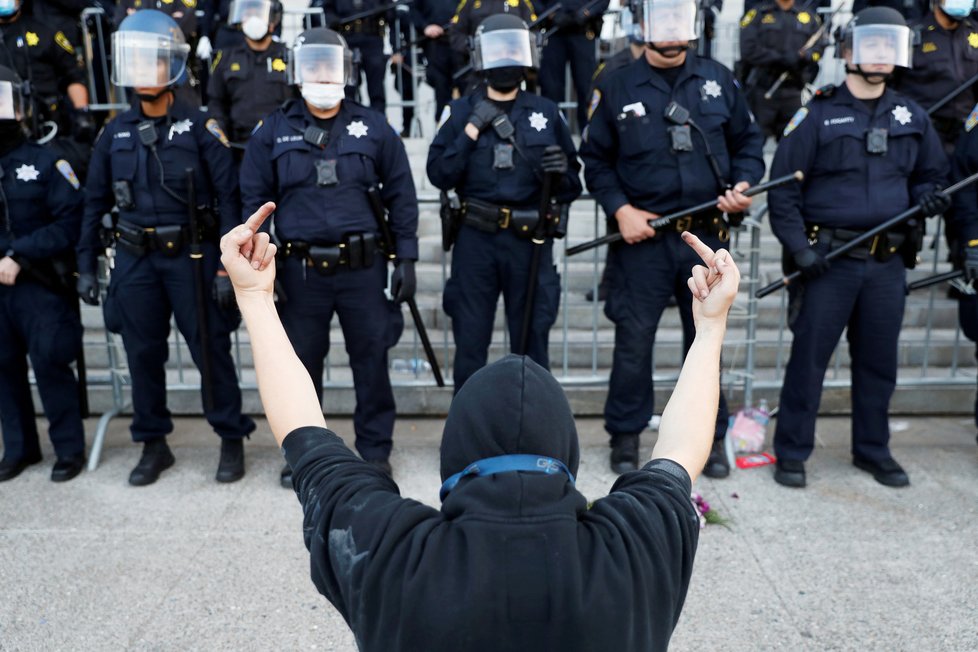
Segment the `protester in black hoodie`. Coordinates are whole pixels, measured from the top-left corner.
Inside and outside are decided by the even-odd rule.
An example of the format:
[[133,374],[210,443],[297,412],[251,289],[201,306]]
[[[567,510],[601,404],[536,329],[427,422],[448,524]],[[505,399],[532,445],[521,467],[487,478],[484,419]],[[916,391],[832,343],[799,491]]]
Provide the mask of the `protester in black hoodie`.
[[738,270],[726,251],[713,252],[690,234],[683,235],[709,267],[696,266],[691,277],[697,333],[671,400],[664,411],[652,462],[618,478],[609,495],[590,504],[573,486],[579,460],[577,434],[567,400],[553,376],[527,357],[510,356],[475,373],[455,397],[446,422],[441,450],[442,510],[400,497],[393,479],[357,458],[333,432],[327,431],[316,393],[286,337],[272,302],[275,248],[258,228],[275,207],[269,202],[222,240],[223,262],[235,286],[236,297],[251,338],[260,391],[270,426],[294,472],[293,483],[304,511],[304,533],[315,587],[342,613],[362,650],[392,651],[483,650],[656,650],[666,648],[682,607],[691,574],[700,523],[690,501],[691,482],[702,469],[710,449],[719,394],[719,357],[728,311],[739,282]]

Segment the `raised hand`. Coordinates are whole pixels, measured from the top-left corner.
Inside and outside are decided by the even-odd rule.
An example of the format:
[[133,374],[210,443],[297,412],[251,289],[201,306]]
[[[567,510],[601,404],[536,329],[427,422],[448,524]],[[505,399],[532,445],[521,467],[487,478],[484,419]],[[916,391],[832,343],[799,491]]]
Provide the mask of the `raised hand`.
[[682,233],[683,240],[699,255],[705,265],[694,266],[687,284],[694,297],[693,306],[694,320],[698,329],[707,322],[724,322],[738,290],[740,277],[740,272],[728,251],[721,249],[715,252],[689,231]]
[[270,241],[270,235],[257,231],[264,222],[274,211],[276,207],[273,202],[266,202],[241,225],[236,227],[222,237],[220,244],[221,250],[221,261],[231,280],[238,297],[245,293],[263,293],[271,296],[273,292],[275,276],[274,260],[277,248]]

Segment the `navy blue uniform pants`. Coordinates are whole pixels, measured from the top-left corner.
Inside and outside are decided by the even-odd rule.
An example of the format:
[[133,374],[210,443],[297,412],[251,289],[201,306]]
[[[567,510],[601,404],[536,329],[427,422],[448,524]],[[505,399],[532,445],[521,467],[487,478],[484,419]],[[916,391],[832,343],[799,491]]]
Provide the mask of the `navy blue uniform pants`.
[[[963,334],[974,342],[978,342],[978,296],[972,295],[962,295],[959,299],[959,321]],[[975,407],[975,421],[977,427],[978,425],[978,394],[976,394]],[[976,348],[976,359],[978,359],[978,348]]]
[[[387,59],[383,51],[384,47],[383,38],[376,35],[357,33],[359,34],[350,34],[346,37],[349,48],[360,51],[360,69],[366,78],[367,88],[369,99],[369,105],[372,109],[385,113],[386,105],[384,80],[386,72],[386,63]],[[359,76],[354,87],[348,87],[346,92],[349,99],[355,100],[360,83]],[[365,106],[368,102],[362,102]]]
[[385,460],[390,454],[396,409],[388,370],[388,350],[399,340],[404,324],[400,308],[388,300],[384,293],[387,281],[387,263],[378,252],[372,268],[357,270],[341,267],[331,275],[323,275],[311,268],[305,267],[301,259],[293,257],[278,262],[279,279],[289,300],[278,306],[282,322],[299,358],[312,378],[321,403],[324,361],[330,347],[330,323],[334,313],[339,317],[352,372],[356,399],[356,406],[353,418],[357,449],[364,460]]
[[587,117],[592,81],[596,66],[595,42],[593,38],[588,38],[584,33],[564,34],[558,32],[549,39],[543,51],[539,76],[542,95],[559,104],[565,100],[566,86],[565,68],[570,63],[572,82],[577,96],[577,108],[578,128],[582,129],[587,123]]
[[433,88],[436,102],[436,111],[435,115],[436,121],[440,118],[442,112],[452,99],[454,64],[453,52],[448,44],[447,35],[437,40],[429,41],[425,46],[425,57],[427,61],[425,76],[427,83]]
[[[118,248],[104,311],[106,324],[110,329],[121,333],[126,352],[132,384],[133,420],[130,429],[134,442],[142,442],[162,437],[172,432],[173,424],[166,402],[166,363],[168,359],[171,315],[175,317],[177,326],[186,341],[193,361],[200,369],[202,357],[195,299],[192,263],[185,247],[178,256],[168,257],[156,251],[138,258]],[[204,410],[207,421],[222,438],[239,439],[249,435],[255,428],[254,422],[242,413],[241,393],[230,349],[230,334],[237,326],[238,319],[221,312],[211,297],[211,282],[216,272],[218,257],[216,244],[204,244],[204,276],[207,296],[210,357],[212,373],[212,409]]]
[[885,262],[844,257],[834,260],[825,275],[814,280],[790,286],[790,326],[794,337],[781,392],[774,442],[775,455],[781,459],[805,461],[813,451],[816,421],[825,372],[842,334],[846,330],[851,362],[852,388],[852,454],[868,460],[878,461],[889,457],[888,407],[896,385],[898,341],[905,305],[905,267],[898,255]]
[[[675,231],[665,231],[655,238],[632,245],[622,244],[608,260],[611,275],[605,313],[616,324],[612,371],[604,414],[606,431],[612,435],[637,434],[644,430],[654,413],[654,391],[652,374],[654,341],[659,321],[672,295],[676,298],[682,323],[684,357],[695,336],[692,308],[692,295],[687,286],[691,268],[703,262]],[[729,414],[725,398],[721,391],[714,439],[721,440],[726,432]],[[717,238],[695,230],[696,235],[714,250],[724,246]]]
[[[456,394],[470,376],[486,364],[491,341],[499,295],[503,295],[511,351],[517,353],[520,345],[533,245],[531,241],[518,238],[509,228],[490,234],[465,225],[459,231],[452,258],[452,272],[444,290],[443,307],[451,319],[456,348],[453,371]],[[548,240],[542,250],[526,354],[543,367],[549,369],[549,331],[556,320],[560,296],[560,278],[553,263],[552,241]]]
[[45,415],[49,422],[49,435],[57,456],[61,458],[85,453],[84,432],[80,412],[77,380],[70,365],[76,359],[81,343],[82,328],[77,314],[69,303],[78,299],[61,297],[30,281],[19,281],[13,286],[0,286],[0,407],[0,413],[5,459],[12,460],[40,457],[41,453],[35,418],[35,411],[28,379],[28,355],[34,372]]

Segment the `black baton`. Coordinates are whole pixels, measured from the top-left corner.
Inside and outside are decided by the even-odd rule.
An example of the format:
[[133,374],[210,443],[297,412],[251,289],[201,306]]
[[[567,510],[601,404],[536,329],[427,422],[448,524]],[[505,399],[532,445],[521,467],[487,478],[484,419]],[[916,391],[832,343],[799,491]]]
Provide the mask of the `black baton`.
[[194,170],[186,167],[190,238],[190,256],[192,268],[200,354],[201,355],[200,368],[202,383],[202,399],[205,412],[213,411],[213,386],[210,344],[209,340],[208,297],[204,282],[204,265],[194,177]]

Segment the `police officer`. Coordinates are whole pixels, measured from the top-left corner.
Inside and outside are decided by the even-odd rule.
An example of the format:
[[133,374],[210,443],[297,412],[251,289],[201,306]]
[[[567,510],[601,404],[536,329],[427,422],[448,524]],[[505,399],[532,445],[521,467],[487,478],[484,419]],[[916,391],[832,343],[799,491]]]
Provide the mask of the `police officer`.
[[[644,57],[608,75],[596,100],[581,150],[587,185],[608,215],[613,215],[625,242],[610,259],[612,282],[604,312],[616,325],[613,364],[605,410],[605,427],[611,436],[611,466],[620,473],[637,468],[639,437],[653,415],[652,348],[658,322],[671,294],[676,296],[683,326],[685,352],[695,336],[691,305],[692,295],[685,282],[689,267],[697,262],[679,236],[682,230],[691,230],[715,250],[728,233],[723,213],[733,214],[747,209],[751,200],[740,193],[763,177],[762,137],[728,68],[692,53],[689,43],[697,37],[696,0],[642,0],[635,13],[646,44]],[[713,448],[703,473],[711,477],[725,477],[729,472],[722,444],[728,421],[726,402],[721,395]],[[719,199],[715,213],[683,221],[657,232],[646,223],[654,217],[712,199]]]
[[[388,21],[387,11],[384,7],[389,3],[385,0],[312,0],[309,6],[324,9],[325,13],[326,25],[343,36],[351,49],[359,53],[359,67],[366,81],[370,108],[383,113],[386,107],[386,99],[384,82],[386,70],[383,39],[385,27]],[[357,76],[347,87],[347,99],[355,99],[360,85],[359,70]],[[350,21],[351,16],[367,12],[375,12],[367,17]]]
[[28,466],[42,461],[28,374],[28,355],[36,378],[57,460],[50,475],[53,482],[72,480],[83,468],[85,460],[85,445],[77,381],[70,365],[80,350],[82,329],[72,288],[63,281],[74,272],[73,246],[78,237],[82,208],[81,186],[70,165],[40,146],[29,142],[22,125],[26,112],[21,92],[21,81],[11,69],[0,66],[0,252],[0,377],[0,420],[4,449],[0,467],[0,482],[14,478]]
[[233,0],[228,22],[240,28],[246,38],[243,44],[215,53],[208,89],[208,111],[235,143],[244,144],[260,120],[294,95],[287,79],[287,46],[273,39],[272,33],[282,17],[282,6],[278,0]]
[[[946,212],[947,226],[947,237],[955,265],[964,271],[964,282],[970,282],[973,289],[978,283],[978,189],[973,183],[953,195],[953,211]],[[973,111],[965,125],[965,131],[958,143],[953,160],[953,174],[956,181],[978,172],[978,118],[978,111]],[[959,320],[963,334],[974,342],[978,342],[978,296],[972,293],[959,292]],[[975,409],[975,421],[978,426],[978,396],[976,396]]]
[[[173,426],[166,404],[166,364],[171,314],[186,341],[195,364],[203,370],[203,392],[205,417],[222,439],[217,481],[232,482],[244,476],[243,439],[256,427],[241,411],[241,396],[230,351],[230,333],[237,325],[237,318],[218,309],[210,294],[211,278],[216,288],[230,284],[226,276],[214,278],[219,263],[214,237],[236,225],[240,209],[232,157],[220,134],[205,126],[206,114],[175,101],[173,86],[185,69],[189,49],[175,21],[161,12],[145,9],[127,17],[113,37],[113,83],[135,90],[134,105],[106,125],[97,141],[86,186],[86,207],[79,248],[79,294],[88,304],[97,304],[96,260],[99,247],[98,227],[103,215],[115,206],[118,211],[115,263],[104,309],[106,327],[122,334],[132,383],[133,421],[130,428],[133,440],[144,444],[141,459],[129,477],[130,485],[151,485],[175,460],[165,440]],[[204,258],[190,260],[191,230],[187,172],[192,168]],[[204,287],[195,286],[194,264],[203,265]],[[211,208],[216,199],[220,223]],[[200,302],[206,312],[196,310]]]
[[[329,324],[334,313],[338,315],[351,365],[357,402],[354,418],[356,445],[361,457],[389,474],[395,406],[388,370],[388,349],[398,341],[404,324],[398,304],[414,296],[416,284],[414,264],[418,257],[418,210],[415,189],[405,148],[382,114],[344,98],[345,86],[353,82],[350,50],[342,37],[331,29],[319,28],[302,32],[296,40],[290,61],[291,81],[298,86],[303,99],[290,101],[264,121],[249,141],[241,170],[244,215],[249,215],[266,201],[277,202],[274,230],[280,244],[279,279],[287,301],[278,308],[287,333],[322,398],[323,361],[329,350]],[[390,283],[394,303],[386,299],[387,260],[368,192],[372,187],[378,189],[381,201],[389,210],[396,266]],[[291,470],[283,469],[283,485],[291,488]]]
[[[936,0],[931,11],[911,27],[916,35],[912,57],[913,67],[899,72],[894,79],[893,88],[928,109],[978,73],[978,24],[969,16],[974,9],[974,0]],[[978,100],[978,91],[973,87],[962,92],[930,116],[949,157],[952,153],[961,130],[962,123]]]
[[[56,123],[62,136],[71,132],[81,141],[90,143],[95,134],[95,120],[88,111],[89,97],[85,82],[85,73],[76,56],[75,47],[64,33],[25,11],[24,0],[8,0],[0,4],[0,64],[12,69],[27,86],[30,120],[29,127],[35,139],[47,133],[42,124],[48,120]],[[62,99],[66,94],[70,108]]]
[[[822,42],[806,47],[808,41],[819,30],[821,22],[817,15],[799,7],[795,0],[770,0],[757,8],[748,10],[741,20],[740,49],[748,101],[755,116],[765,135],[779,138],[786,123],[802,104],[801,93],[806,84],[816,77],[823,46]],[[770,99],[764,98],[772,89],[776,89]]]
[[427,62],[425,73],[426,82],[433,88],[435,95],[436,111],[435,115],[439,117],[452,98],[454,66],[454,59],[446,30],[450,28],[453,15],[458,3],[454,0],[419,0],[413,4],[413,10],[420,14],[423,23],[422,32],[425,38],[424,45],[424,55]]
[[[503,294],[512,352],[524,353],[546,368],[549,364],[549,330],[556,319],[559,304],[560,280],[552,259],[552,237],[562,237],[563,222],[548,219],[540,238],[534,234],[541,216],[541,195],[547,174],[558,179],[550,184],[552,194],[560,204],[568,204],[580,195],[579,165],[569,131],[555,103],[520,89],[527,69],[536,69],[540,63],[536,39],[521,18],[511,14],[498,14],[485,19],[475,33],[472,56],[474,70],[484,78],[486,86],[452,103],[428,153],[427,176],[441,190],[455,189],[461,197],[465,212],[457,237],[451,272],[443,297],[444,310],[451,318],[455,342],[454,381],[456,394],[472,374],[486,364],[499,294]],[[528,289],[531,281],[535,288],[525,351],[521,351]],[[529,278],[534,247],[541,247],[538,279]]]
[[[582,130],[587,121],[587,107],[584,99],[590,97],[591,82],[596,66],[596,55],[595,40],[600,33],[603,14],[609,4],[608,0],[559,0],[561,5],[553,20],[553,29],[548,33],[546,45],[543,50],[540,73],[541,94],[557,103],[565,101],[566,86],[565,82],[566,68],[570,64],[572,80],[577,99],[577,117],[579,126]],[[544,8],[550,8],[557,0],[544,0]]]
[[117,26],[121,26],[124,19],[140,10],[153,9],[166,14],[176,21],[186,40],[190,41],[197,31],[197,19],[196,14],[197,0],[118,0],[114,21]]
[[480,24],[488,17],[499,13],[515,15],[527,23],[536,21],[536,10],[531,0],[460,0],[451,21],[451,26],[449,32],[449,41],[455,56],[456,69],[462,68],[465,64],[469,63],[471,40]]
[[844,84],[823,88],[786,126],[772,166],[772,177],[798,169],[805,173],[804,185],[779,187],[769,193],[772,229],[782,244],[789,268],[800,270],[805,282],[789,287],[791,305],[789,320],[794,337],[782,389],[774,445],[777,461],[775,480],[784,486],[803,487],[806,482],[804,463],[811,453],[825,369],[844,329],[849,343],[852,377],[852,449],[854,466],[871,473],[878,482],[888,486],[907,486],[909,477],[890,454],[887,409],[896,383],[898,339],[905,301],[905,268],[914,264],[921,236],[911,224],[880,236],[829,263],[825,256],[833,249],[919,202],[926,216],[941,213],[951,201],[940,189],[947,175],[947,161],[934,129],[920,105],[885,87],[894,66],[910,67],[911,32],[897,10],[876,6],[859,12],[845,28],[840,48],[847,70]]

